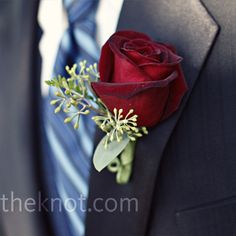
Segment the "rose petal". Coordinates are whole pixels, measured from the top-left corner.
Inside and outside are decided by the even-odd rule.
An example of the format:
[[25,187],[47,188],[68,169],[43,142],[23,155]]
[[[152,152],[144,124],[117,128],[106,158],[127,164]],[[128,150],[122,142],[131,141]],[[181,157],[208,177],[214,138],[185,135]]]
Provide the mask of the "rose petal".
[[95,92],[112,112],[114,108],[115,108],[124,110],[124,114],[127,114],[130,109],[134,109],[134,113],[138,115],[138,125],[141,126],[151,127],[158,123],[162,118],[165,110],[166,104],[169,99],[169,89],[172,83],[176,80],[178,76],[178,72],[173,72],[171,76],[161,81],[153,81],[138,83],[129,83],[117,84],[97,82],[92,83],[92,86]]
[[160,59],[159,58],[155,58],[155,57],[151,55],[153,54],[147,55],[143,55],[138,52],[139,51],[129,50],[124,50],[124,54],[131,60],[134,61],[132,62],[138,65],[138,66],[143,64],[152,63],[150,62],[156,63],[160,63]]
[[170,86],[170,92],[168,100],[166,106],[165,110],[161,119],[161,120],[165,120],[166,119],[178,109],[184,95],[187,92],[188,88],[188,87],[185,80],[184,79],[184,75],[182,70],[180,66],[178,66],[178,73],[179,75],[176,80],[173,81]]
[[[104,46],[102,47],[101,54],[99,62],[99,66],[100,80],[104,82],[109,82],[113,73],[114,63],[114,57],[113,53],[110,48],[109,43],[110,42],[106,42]],[[107,63],[107,59],[109,59],[109,63]]]
[[171,73],[171,75],[166,78],[162,80],[156,81],[133,82],[125,83],[117,83],[97,82],[93,82],[91,83],[92,87],[96,93],[99,97],[104,94],[104,95],[113,96],[126,99],[138,94],[139,93],[151,88],[163,88],[169,85],[173,80],[177,79],[178,75],[178,71],[175,71]]
[[110,41],[109,42],[110,49],[112,50],[114,59],[114,70],[112,76],[111,82],[116,83],[120,83],[124,82],[124,80],[127,82],[138,82],[147,81],[151,79],[141,70],[140,70],[138,66],[124,54],[118,49],[122,47],[122,46],[125,41],[125,39],[121,37],[117,37],[116,40]]

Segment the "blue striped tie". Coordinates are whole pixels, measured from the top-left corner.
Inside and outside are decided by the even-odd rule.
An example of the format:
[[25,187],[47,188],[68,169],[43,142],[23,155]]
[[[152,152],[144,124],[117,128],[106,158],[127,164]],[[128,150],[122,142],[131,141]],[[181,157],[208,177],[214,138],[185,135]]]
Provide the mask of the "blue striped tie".
[[[47,154],[50,158],[51,164],[51,183],[55,185],[58,195],[64,202],[69,199],[75,199],[77,204],[82,202],[84,206],[77,206],[75,210],[68,211],[69,203],[64,211],[64,216],[68,223],[68,232],[62,234],[63,230],[58,230],[57,234],[62,236],[79,236],[84,235],[84,225],[86,201],[76,201],[82,194],[86,199],[88,195],[88,183],[90,170],[90,166],[93,147],[93,139],[95,128],[90,116],[81,117],[79,130],[75,131],[72,125],[65,125],[64,121],[66,114],[62,113],[55,115],[52,113],[54,108],[49,105],[49,101],[54,97],[54,92],[52,88],[45,102],[44,108],[45,112],[44,121],[46,136],[45,145],[48,145],[47,150]],[[56,59],[53,76],[61,75],[66,77],[65,68],[66,65],[72,66],[73,64],[85,59],[90,63],[98,62],[99,49],[95,41],[95,32],[96,28],[95,21],[95,16],[98,0],[64,0],[64,5],[68,16],[69,26],[62,38]],[[61,227],[60,222],[58,222],[56,227]],[[60,218],[61,221],[65,219]]]

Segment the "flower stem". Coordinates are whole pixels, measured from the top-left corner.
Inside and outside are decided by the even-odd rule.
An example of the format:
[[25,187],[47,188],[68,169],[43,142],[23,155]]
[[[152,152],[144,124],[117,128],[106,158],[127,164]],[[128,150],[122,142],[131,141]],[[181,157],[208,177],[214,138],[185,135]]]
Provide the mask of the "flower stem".
[[102,115],[106,115],[106,113],[100,109],[98,109],[91,105],[90,107],[89,105],[89,108],[97,113],[97,114]]
[[114,173],[115,171],[116,175],[116,182],[119,184],[126,184],[129,182],[132,172],[133,162],[134,158],[135,148],[136,142],[132,141],[130,141],[120,155],[120,156],[119,160],[118,157],[108,166],[108,170]]

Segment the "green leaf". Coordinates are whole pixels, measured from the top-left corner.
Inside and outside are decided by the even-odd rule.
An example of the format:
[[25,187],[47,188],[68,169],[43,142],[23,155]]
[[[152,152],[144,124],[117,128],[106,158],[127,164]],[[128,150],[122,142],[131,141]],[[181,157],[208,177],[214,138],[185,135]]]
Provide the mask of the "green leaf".
[[106,139],[106,135],[100,142],[97,147],[95,151],[93,159],[93,163],[96,169],[96,170],[100,172],[102,170],[107,166],[108,166],[111,161],[112,161],[122,152],[129,142],[130,141],[128,137],[126,137],[121,141],[120,142],[114,141],[110,143],[109,144],[106,150],[104,146],[104,140]]

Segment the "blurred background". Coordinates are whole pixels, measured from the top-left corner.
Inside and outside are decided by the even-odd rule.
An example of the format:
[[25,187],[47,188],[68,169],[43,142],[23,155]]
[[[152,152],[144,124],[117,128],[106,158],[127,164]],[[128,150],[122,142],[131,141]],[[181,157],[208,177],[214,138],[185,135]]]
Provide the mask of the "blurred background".
[[[30,198],[37,198],[38,191],[42,191],[40,179],[40,169],[39,160],[41,156],[39,135],[39,121],[40,75],[37,69],[40,65],[40,58],[37,46],[41,33],[37,23],[38,1],[34,0],[30,1],[24,0],[1,0],[0,3],[0,99],[0,183],[0,198],[1,203],[0,218],[0,235],[23,235],[27,236],[34,235],[37,228],[38,235],[47,235],[42,230],[45,228],[38,219],[44,218],[43,212],[29,212],[11,209],[10,211],[10,202],[3,198],[10,198],[13,193],[15,198],[25,199]],[[18,208],[20,203],[15,200],[15,207]]]

